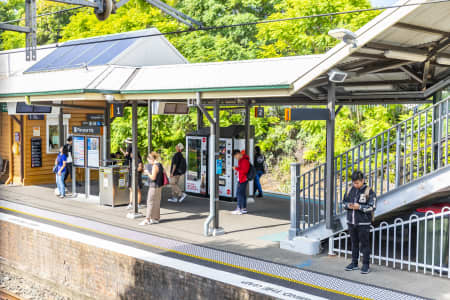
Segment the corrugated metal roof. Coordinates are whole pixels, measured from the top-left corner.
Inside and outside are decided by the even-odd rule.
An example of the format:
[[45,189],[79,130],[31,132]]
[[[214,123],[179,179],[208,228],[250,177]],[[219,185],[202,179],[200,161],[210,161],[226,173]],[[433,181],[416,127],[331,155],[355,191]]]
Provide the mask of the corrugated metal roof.
[[139,70],[136,75],[126,87],[122,89],[125,92],[135,92],[170,91],[211,89],[230,88],[240,88],[251,87],[255,89],[281,86],[289,88],[292,81],[297,77],[299,73],[307,71],[311,66],[322,57],[319,55],[309,55],[283,58],[261,59],[242,61],[234,61],[180,65],[157,66],[153,67],[145,67]]

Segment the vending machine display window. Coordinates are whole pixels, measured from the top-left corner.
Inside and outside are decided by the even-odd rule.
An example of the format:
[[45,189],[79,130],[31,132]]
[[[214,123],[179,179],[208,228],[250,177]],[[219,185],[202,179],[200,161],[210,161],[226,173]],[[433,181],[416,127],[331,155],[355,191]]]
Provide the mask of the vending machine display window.
[[189,141],[188,152],[188,180],[196,181],[196,180],[200,179],[201,175],[201,140],[197,139],[190,139]]

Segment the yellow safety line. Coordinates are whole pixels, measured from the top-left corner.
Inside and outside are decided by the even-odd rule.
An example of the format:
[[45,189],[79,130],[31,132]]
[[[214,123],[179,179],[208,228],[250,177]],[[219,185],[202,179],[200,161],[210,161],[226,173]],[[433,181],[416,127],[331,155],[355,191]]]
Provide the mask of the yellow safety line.
[[2,209],[3,209],[21,214],[49,221],[84,230],[102,235],[143,245],[149,247],[158,249],[177,254],[194,258],[205,261],[207,261],[226,266],[247,271],[258,274],[291,282],[310,287],[329,292],[350,297],[358,299],[372,299],[356,295],[347,293],[340,291],[301,281],[277,275],[248,268],[240,266],[227,263],[220,261],[199,256],[179,251],[158,246],[115,235],[76,225],[72,224],[62,221],[52,219],[21,211],[1,206],[0,207]]

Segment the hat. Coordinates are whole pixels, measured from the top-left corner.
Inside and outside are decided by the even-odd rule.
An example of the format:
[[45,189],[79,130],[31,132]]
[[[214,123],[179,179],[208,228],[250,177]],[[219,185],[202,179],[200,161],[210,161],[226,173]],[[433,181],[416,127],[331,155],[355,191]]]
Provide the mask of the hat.
[[180,144],[177,144],[177,147],[181,150],[185,149],[184,148],[184,145],[182,143],[178,143]]
[[132,142],[132,138],[128,137],[130,138],[127,138],[124,142],[128,144],[132,144],[133,140]]

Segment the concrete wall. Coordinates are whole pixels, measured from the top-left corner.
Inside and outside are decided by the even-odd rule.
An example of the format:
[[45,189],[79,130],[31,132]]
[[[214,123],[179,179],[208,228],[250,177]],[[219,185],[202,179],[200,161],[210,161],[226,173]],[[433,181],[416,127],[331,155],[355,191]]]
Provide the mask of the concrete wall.
[[0,221],[0,263],[5,264],[28,276],[37,277],[42,281],[52,285],[63,294],[71,296],[75,299],[201,299],[259,299],[263,300],[272,298],[243,289],[214,281],[184,272],[143,261],[114,252],[94,247],[39,231],[7,222]]

